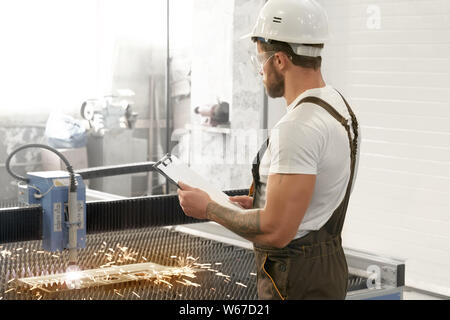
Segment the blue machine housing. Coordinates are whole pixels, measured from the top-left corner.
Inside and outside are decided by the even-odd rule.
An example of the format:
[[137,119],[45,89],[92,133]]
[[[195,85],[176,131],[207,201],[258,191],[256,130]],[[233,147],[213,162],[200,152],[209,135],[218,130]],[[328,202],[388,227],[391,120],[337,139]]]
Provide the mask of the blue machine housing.
[[[51,252],[62,251],[68,248],[68,209],[68,197],[70,182],[70,177],[68,172],[60,171],[52,172],[40,172],[28,173],[29,182],[28,187],[28,203],[41,205],[43,212],[43,249]],[[77,233],[77,249],[86,248],[86,188],[81,176],[76,174],[75,176],[77,183],[77,220],[79,223]]]

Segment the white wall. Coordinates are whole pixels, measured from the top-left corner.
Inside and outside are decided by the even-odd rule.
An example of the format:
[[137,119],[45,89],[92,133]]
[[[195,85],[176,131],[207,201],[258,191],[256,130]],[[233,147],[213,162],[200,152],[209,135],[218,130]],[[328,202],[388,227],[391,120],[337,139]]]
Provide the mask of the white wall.
[[450,1],[446,0],[322,0],[329,14],[332,38],[326,50],[324,70],[327,81],[344,92],[348,97],[362,125],[363,141],[358,180],[350,204],[343,237],[345,246],[406,259],[406,285],[450,296],[450,47]]
[[[345,94],[348,98],[360,121],[362,128],[362,150],[358,177],[348,210],[343,239],[346,247],[364,250],[406,260],[406,285],[450,296],[450,45],[450,0],[318,0],[328,12],[330,23],[331,39],[325,50],[323,71],[327,82]],[[273,126],[284,113],[285,103],[278,99],[269,101],[269,127]]]

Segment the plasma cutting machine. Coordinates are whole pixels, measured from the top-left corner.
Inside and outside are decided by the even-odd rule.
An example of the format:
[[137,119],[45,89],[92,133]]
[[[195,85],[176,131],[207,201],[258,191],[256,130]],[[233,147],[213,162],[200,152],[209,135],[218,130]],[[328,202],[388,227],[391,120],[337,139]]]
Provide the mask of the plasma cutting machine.
[[[35,144],[21,147],[12,153],[8,158],[6,162],[6,168],[11,175],[22,182],[19,186],[19,202],[23,205],[41,205],[43,215],[42,217],[43,249],[50,252],[56,252],[69,249],[69,265],[77,265],[77,250],[85,248],[86,232],[85,224],[86,216],[86,212],[85,205],[86,201],[85,186],[80,175],[74,173],[72,167],[67,159],[59,152],[54,148],[44,145]],[[13,156],[18,152],[28,148],[41,148],[46,149],[57,154],[66,165],[68,172],[56,171],[58,172],[40,172],[28,173],[26,178],[19,176],[12,172],[10,168],[10,163]]]

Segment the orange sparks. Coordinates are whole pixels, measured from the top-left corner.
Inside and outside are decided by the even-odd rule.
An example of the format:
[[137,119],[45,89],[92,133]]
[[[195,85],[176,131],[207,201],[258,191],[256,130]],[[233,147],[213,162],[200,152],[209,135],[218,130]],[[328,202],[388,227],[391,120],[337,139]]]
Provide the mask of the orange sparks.
[[172,288],[173,286],[171,283],[163,279],[159,279],[154,282],[157,284],[159,284],[161,281],[161,283],[165,283],[169,288]]
[[228,278],[230,278],[230,276],[228,275],[226,275],[221,272],[217,272],[216,275],[217,276]]
[[183,279],[183,281],[177,281],[179,280],[175,281],[186,286],[192,286],[197,287],[201,286],[200,284],[193,282],[190,281],[186,279]]
[[114,289],[114,293],[122,297],[124,297],[122,294],[121,295],[117,289]]
[[199,267],[202,269],[209,269],[211,267],[211,263],[202,263],[204,264],[197,263],[192,264]]
[[4,249],[5,250],[0,251],[0,253],[4,259],[7,255],[10,256],[12,255],[12,252],[8,250]]

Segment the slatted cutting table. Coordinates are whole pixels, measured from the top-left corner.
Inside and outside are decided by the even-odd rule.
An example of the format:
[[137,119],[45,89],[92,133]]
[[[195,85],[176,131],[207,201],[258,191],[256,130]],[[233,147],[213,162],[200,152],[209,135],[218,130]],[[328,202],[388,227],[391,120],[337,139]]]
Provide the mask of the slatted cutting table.
[[[184,216],[175,195],[88,202],[86,206],[87,214],[87,247],[78,252],[83,284],[72,289],[63,283],[62,277],[67,277],[67,252],[51,253],[42,251],[42,212],[40,207],[29,207],[0,209],[0,298],[17,300],[40,299],[57,300],[90,299],[96,300],[129,299],[171,300],[256,300],[256,269],[251,243],[215,223],[197,221]],[[370,253],[345,249],[350,275],[347,299],[401,299],[404,285],[404,263],[395,259],[377,256]],[[236,190],[226,192],[230,195],[244,195],[248,190]],[[373,270],[377,270],[378,278],[374,277]]]

